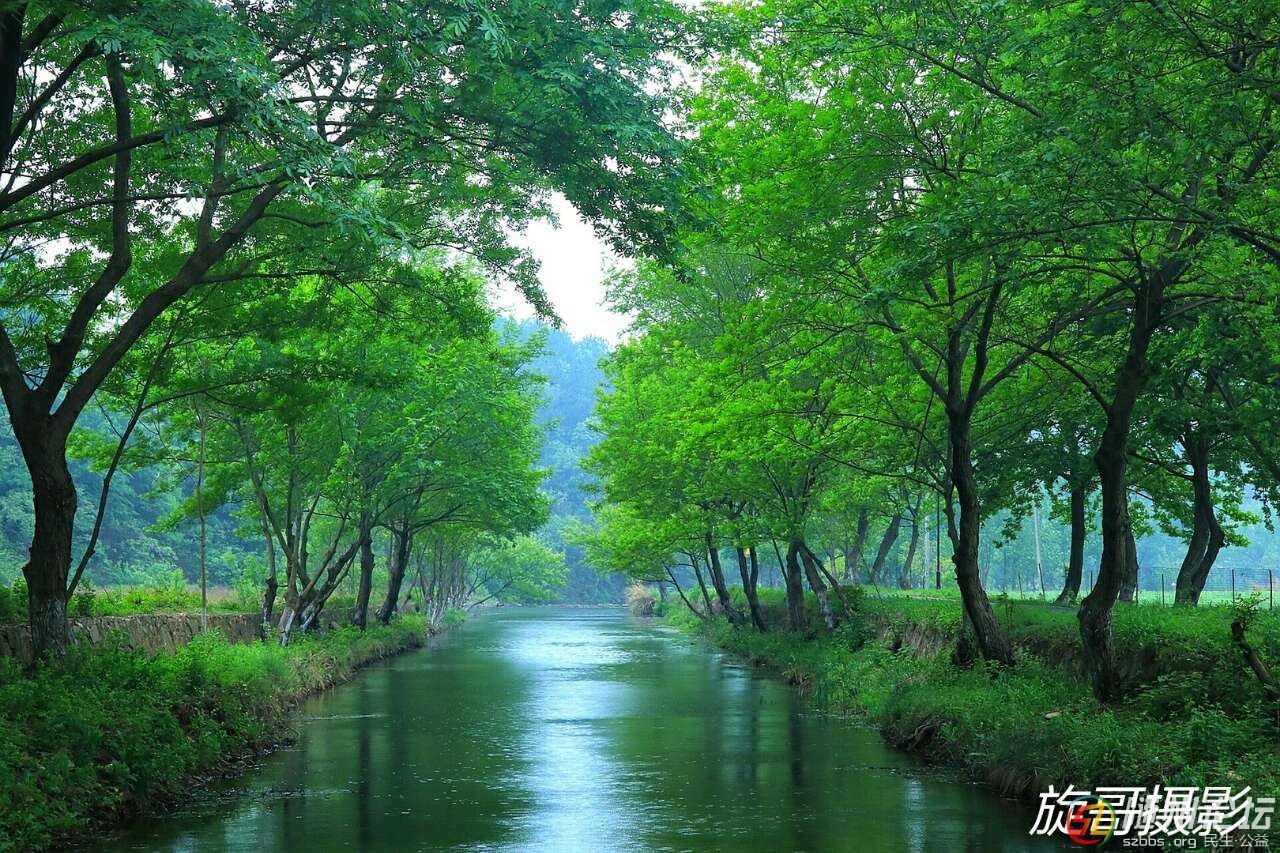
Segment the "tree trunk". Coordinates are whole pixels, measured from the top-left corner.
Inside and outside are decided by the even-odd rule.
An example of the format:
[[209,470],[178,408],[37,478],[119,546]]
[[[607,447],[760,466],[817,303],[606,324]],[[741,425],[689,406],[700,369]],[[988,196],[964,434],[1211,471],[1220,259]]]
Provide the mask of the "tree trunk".
[[791,539],[785,562],[784,578],[789,627],[794,632],[804,632],[807,627],[803,581],[799,555],[803,544],[797,539]]
[[829,600],[828,589],[816,565],[816,559],[805,544],[801,543],[800,555],[807,581],[815,596],[824,623],[829,631],[836,627],[837,621]]
[[1127,504],[1126,466],[1128,438],[1133,405],[1145,374],[1145,358],[1136,359],[1132,346],[1120,378],[1130,393],[1116,397],[1131,400],[1126,406],[1113,404],[1108,413],[1107,423],[1095,455],[1095,464],[1100,475],[1102,551],[1098,574],[1092,590],[1082,601],[1078,615],[1086,663],[1095,696],[1100,702],[1109,703],[1119,698],[1121,685],[1113,638],[1112,614],[1122,586],[1128,561],[1128,539],[1131,527]]
[[367,626],[368,610],[375,562],[372,544],[372,530],[368,520],[362,520],[359,531],[360,541],[359,559],[360,566],[357,596],[351,619],[351,624],[363,631]]
[[265,516],[263,514],[263,528],[265,540],[267,560],[267,574],[264,585],[264,590],[261,608],[263,632],[264,638],[272,622],[274,607],[278,590],[277,571],[277,562],[274,538],[272,534]]
[[919,543],[920,526],[918,522],[918,511],[913,516],[908,548],[900,574],[899,585],[900,589],[912,589],[911,571]]
[[1130,522],[1125,541],[1125,567],[1119,596],[1119,600],[1131,603],[1136,602],[1140,568],[1137,555],[1136,540]]
[[[766,627],[759,601],[756,586],[758,570],[754,565],[749,569],[746,551],[739,546],[735,551],[740,574],[743,585],[744,594],[747,599],[751,621],[755,628],[762,633],[766,631]],[[752,549],[752,560],[754,564],[754,549]]]
[[305,632],[318,630],[320,626],[319,619],[329,599],[336,591],[345,578],[350,566],[355,560],[364,542],[364,538],[358,538],[339,556],[331,560],[304,590],[300,600],[299,616],[301,629]]
[[956,491],[958,507],[957,544],[953,556],[957,581],[965,612],[982,656],[987,659],[1011,666],[1014,662],[1013,651],[1000,627],[981,582],[978,561],[981,519],[976,477],[972,466],[969,424],[964,414],[951,412],[949,416],[949,436],[952,454],[952,482]]
[[1193,606],[1197,604],[1217,557],[1225,543],[1225,534],[1216,517],[1214,506],[1209,466],[1207,442],[1198,436],[1190,435],[1184,443],[1192,471],[1194,523],[1192,535],[1176,581],[1175,604]]
[[407,567],[412,538],[406,528],[393,528],[391,556],[388,566],[388,585],[386,595],[382,604],[376,612],[376,617],[380,623],[387,624],[397,612],[401,590]]
[[72,559],[72,542],[78,496],[66,460],[66,436],[50,428],[47,423],[22,429],[14,422],[15,435],[19,440],[32,482],[34,514],[34,527],[27,564],[22,568],[28,587],[29,620],[33,650],[40,657],[62,655],[70,641],[70,630],[67,613],[67,585]]
[[708,563],[713,585],[722,609],[732,625],[739,626],[745,623],[745,619],[733,602],[726,583],[718,551],[712,531],[708,530],[705,537],[708,554]]
[[1127,435],[1116,438],[1105,434],[1096,458],[1101,480],[1103,550],[1098,574],[1092,591],[1084,599],[1078,614],[1086,660],[1095,695],[1100,701],[1109,702],[1118,697],[1120,685],[1112,633],[1112,612],[1121,588],[1127,557],[1127,531],[1130,523],[1127,508],[1127,492],[1124,481],[1125,469],[1123,448],[1118,453],[1115,446],[1123,447],[1127,439]]
[[710,618],[713,614],[713,609],[710,597],[707,589],[698,558],[691,554],[690,557],[690,562],[699,586],[706,610],[706,616]]
[[277,628],[279,633],[279,642],[281,646],[287,646],[296,623],[300,604],[297,592],[293,584],[287,583],[285,588],[284,605]]
[[854,548],[850,549],[846,547],[844,551],[845,563],[845,578],[850,583],[856,583],[861,569],[862,558],[869,532],[869,514],[867,508],[863,507],[859,511]]
[[1167,282],[1174,280],[1186,266],[1187,261],[1164,259],[1152,278],[1141,281],[1135,292],[1126,358],[1117,372],[1112,401],[1106,408],[1106,424],[1094,458],[1101,481],[1102,513],[1102,555],[1094,588],[1084,600],[1078,613],[1086,662],[1096,699],[1109,704],[1119,698],[1121,685],[1112,629],[1112,613],[1123,582],[1131,527],[1127,501],[1127,466],[1128,442],[1133,412],[1149,371],[1147,356],[1151,340],[1161,320],[1163,294]]
[[899,511],[892,516],[883,535],[870,571],[870,579],[872,583],[879,583],[889,555],[899,535],[902,519],[902,515]]
[[1087,493],[1084,486],[1075,486],[1070,493],[1070,510],[1071,518],[1069,559],[1066,577],[1063,589],[1055,601],[1058,605],[1069,605],[1074,603],[1078,597],[1083,575],[1083,559],[1086,534],[1086,509]]

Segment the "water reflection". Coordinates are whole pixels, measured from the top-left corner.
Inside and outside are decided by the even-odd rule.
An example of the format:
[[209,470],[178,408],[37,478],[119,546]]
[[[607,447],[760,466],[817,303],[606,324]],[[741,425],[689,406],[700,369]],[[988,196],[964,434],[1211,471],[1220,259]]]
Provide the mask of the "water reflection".
[[1032,814],[981,789],[922,775],[908,757],[886,748],[875,733],[846,721],[809,713],[793,691],[658,625],[632,620],[613,610],[541,609],[489,612],[426,652],[411,654],[367,671],[349,685],[307,703],[297,742],[222,796],[208,797],[175,815],[138,826],[98,850],[247,851],[676,851],[1023,851],[1055,849],[1026,836]]

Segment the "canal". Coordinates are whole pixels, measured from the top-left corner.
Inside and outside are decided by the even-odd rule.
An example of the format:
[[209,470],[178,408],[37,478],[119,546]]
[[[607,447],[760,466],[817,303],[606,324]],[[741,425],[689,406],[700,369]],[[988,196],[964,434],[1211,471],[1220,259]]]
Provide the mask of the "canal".
[[426,649],[369,668],[348,684],[308,702],[299,712],[297,741],[225,790],[210,791],[174,814],[141,823],[97,846],[102,851],[531,851],[921,851],[990,853],[1058,849],[1027,835],[1033,812],[979,787],[938,778],[857,723],[810,712],[794,690],[656,622],[631,618],[618,609],[534,608],[487,611]]

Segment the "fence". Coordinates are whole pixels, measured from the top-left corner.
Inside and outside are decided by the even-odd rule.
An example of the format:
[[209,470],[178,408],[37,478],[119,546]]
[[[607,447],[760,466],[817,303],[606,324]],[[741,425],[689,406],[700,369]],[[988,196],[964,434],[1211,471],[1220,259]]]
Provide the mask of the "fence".
[[[1230,603],[1245,596],[1258,595],[1263,608],[1274,609],[1279,571],[1260,567],[1231,567],[1217,566],[1210,572],[1199,601],[1205,604]],[[1134,595],[1136,603],[1174,605],[1177,578],[1180,568],[1176,566],[1142,566],[1139,571],[1139,582]],[[1091,591],[1096,580],[1096,570],[1088,570],[1082,579],[1081,596]],[[1049,590],[1049,598],[1055,597],[1060,587]]]

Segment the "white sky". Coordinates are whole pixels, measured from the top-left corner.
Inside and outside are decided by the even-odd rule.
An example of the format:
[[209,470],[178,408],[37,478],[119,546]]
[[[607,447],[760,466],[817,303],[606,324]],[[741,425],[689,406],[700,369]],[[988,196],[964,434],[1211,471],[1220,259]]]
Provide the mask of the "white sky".
[[[629,321],[627,317],[612,312],[604,306],[604,274],[608,267],[619,262],[618,256],[600,240],[567,200],[557,194],[552,204],[559,221],[558,226],[542,221],[532,224],[524,234],[513,235],[513,242],[530,250],[540,263],[540,280],[566,331],[576,339],[595,335],[613,344],[619,342]],[[532,317],[532,308],[508,286],[493,295],[493,304],[501,312],[521,319]]]

